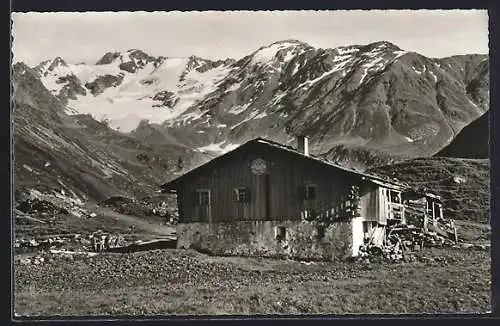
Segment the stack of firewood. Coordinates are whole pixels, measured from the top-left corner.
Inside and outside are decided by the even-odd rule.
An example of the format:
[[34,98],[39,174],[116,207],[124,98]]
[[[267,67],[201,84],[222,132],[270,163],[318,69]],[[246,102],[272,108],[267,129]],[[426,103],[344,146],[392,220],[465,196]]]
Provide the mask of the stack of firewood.
[[382,245],[376,245],[372,241],[359,247],[359,258],[376,257],[381,258],[386,261],[395,262],[412,257],[412,252],[416,251],[424,247],[433,247],[452,246],[456,244],[458,240],[454,226],[452,221],[448,221],[448,229],[440,224],[436,227],[432,227],[428,230],[410,225],[401,224],[393,226],[387,229],[385,241]]

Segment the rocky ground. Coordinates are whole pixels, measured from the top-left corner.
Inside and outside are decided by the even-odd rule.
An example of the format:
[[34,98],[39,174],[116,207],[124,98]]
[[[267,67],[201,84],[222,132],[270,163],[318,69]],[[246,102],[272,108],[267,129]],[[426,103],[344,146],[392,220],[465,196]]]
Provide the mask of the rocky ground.
[[[106,203],[82,202],[57,193],[49,194],[32,191],[29,195],[15,202],[14,219],[14,253],[19,254],[35,253],[44,250],[68,250],[87,251],[93,248],[93,238],[101,238],[108,235],[116,239],[120,239],[120,247],[132,245],[138,242],[167,239],[175,239],[175,227],[171,221],[172,217],[161,203],[127,198],[126,202],[134,205],[126,206],[125,212],[120,212],[122,205]],[[147,214],[131,214],[131,208]]]
[[[490,310],[491,277],[490,246],[490,228],[483,219],[479,222],[472,219],[455,221],[461,244],[456,248],[425,248],[415,253],[413,259],[391,262],[369,257],[356,262],[303,262],[283,260],[234,257],[212,257],[189,250],[159,249],[172,247],[170,241],[175,238],[175,211],[169,210],[174,199],[163,196],[144,198],[113,197],[99,203],[81,202],[64,193],[31,191],[17,197],[14,228],[15,236],[14,251],[15,313],[24,316],[71,315],[105,315],[210,314],[399,313],[461,313],[486,312]],[[123,245],[133,249],[119,253],[92,253],[92,236],[97,233],[119,234]]]
[[178,214],[176,196],[168,194],[163,194],[156,196],[151,196],[143,197],[138,199],[125,197],[111,197],[106,200],[101,202],[100,206],[109,208],[119,213],[151,219],[158,217],[172,224],[176,224],[178,219]]
[[43,253],[30,260],[23,256],[16,256],[14,265],[15,277],[15,311],[18,316],[51,315],[110,315],[121,314],[148,315],[169,314],[292,314],[323,313],[343,314],[348,313],[465,313],[490,311],[490,251],[477,248],[448,249],[426,249],[418,253],[415,261],[394,264],[357,262],[303,262],[283,260],[233,257],[212,257],[189,250],[157,250],[124,254],[107,253],[92,255],[85,254]]
[[[462,241],[457,248],[425,248],[417,252],[409,259],[393,262],[371,257],[352,262],[304,262],[284,260],[235,257],[212,257],[189,250],[167,249],[175,237],[175,211],[169,209],[175,198],[160,196],[144,198],[113,197],[98,203],[82,202],[63,192],[43,192],[33,190],[17,196],[14,231],[15,235],[14,251],[15,313],[21,316],[74,315],[93,315],[224,314],[423,313],[461,313],[486,312],[490,310],[491,267],[489,245],[490,229],[487,224],[473,221],[457,220],[457,230]],[[120,235],[122,246],[132,249],[113,253],[92,252],[92,237],[97,233]]]
[[[113,198],[105,202],[91,204],[68,200],[64,194],[44,194],[33,192],[16,203],[14,253],[15,313],[23,316],[72,315],[97,315],[218,314],[389,313],[420,313],[485,312],[490,310],[490,229],[487,224],[468,221],[456,221],[462,242],[458,248],[425,248],[415,253],[411,260],[391,262],[371,257],[355,262],[302,262],[285,260],[232,257],[212,257],[189,250],[157,249],[175,237],[175,227],[167,217],[163,197],[152,199]],[[142,251],[119,253],[92,253],[91,238],[97,232],[120,235],[123,245]]]

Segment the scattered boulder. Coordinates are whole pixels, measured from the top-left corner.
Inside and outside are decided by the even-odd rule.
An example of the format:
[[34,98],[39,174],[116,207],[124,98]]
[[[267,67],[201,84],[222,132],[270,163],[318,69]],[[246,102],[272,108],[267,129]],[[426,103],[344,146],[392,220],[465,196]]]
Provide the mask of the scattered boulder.
[[20,263],[24,265],[41,265],[45,263],[45,258],[39,255],[35,256],[23,258],[20,259]]
[[27,194],[20,195],[15,208],[22,213],[27,214],[53,215],[64,214],[70,214],[79,217],[87,217],[91,214],[83,207],[84,203],[81,199],[75,197],[67,196],[64,190],[52,190],[52,193],[43,193],[32,188]]
[[28,214],[37,213],[60,214],[68,214],[68,211],[64,208],[59,207],[49,201],[41,199],[35,198],[29,198],[26,200],[18,203],[17,207],[15,208],[22,212]]

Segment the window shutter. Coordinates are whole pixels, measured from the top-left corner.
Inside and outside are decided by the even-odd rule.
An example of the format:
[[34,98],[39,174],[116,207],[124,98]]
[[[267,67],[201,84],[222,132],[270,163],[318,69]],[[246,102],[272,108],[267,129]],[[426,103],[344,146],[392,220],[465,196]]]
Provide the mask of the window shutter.
[[207,206],[211,206],[211,192],[209,191],[205,191],[205,198],[206,204]]
[[233,188],[233,202],[238,202],[238,192],[239,192],[238,188]]

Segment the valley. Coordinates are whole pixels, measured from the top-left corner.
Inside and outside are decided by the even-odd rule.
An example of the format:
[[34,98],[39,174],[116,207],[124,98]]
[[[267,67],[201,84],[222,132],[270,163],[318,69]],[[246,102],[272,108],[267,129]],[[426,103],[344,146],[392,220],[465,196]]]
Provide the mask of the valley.
[[[106,53],[94,62],[74,64],[58,57],[31,67],[21,62],[13,64],[12,93],[14,187],[14,260],[16,313],[24,316],[59,315],[174,314],[235,314],[395,313],[490,312],[490,166],[487,146],[489,109],[489,63],[487,55],[471,54],[432,59],[385,41],[322,49],[297,40],[284,40],[266,45],[239,59],[225,58],[210,60],[192,56],[186,58],[154,57],[138,49]],[[126,247],[158,240],[175,241],[178,215],[176,195],[161,193],[159,186],[258,136],[294,147],[296,135],[309,135],[311,154],[357,171],[365,171],[410,185],[415,189],[434,192],[443,198],[445,218],[455,219],[460,240],[454,247],[424,248],[413,253],[414,259],[390,263],[378,260],[315,262],[236,257],[214,257],[188,249],[158,248],[126,253],[93,252],[91,240],[96,234],[118,234]]]

